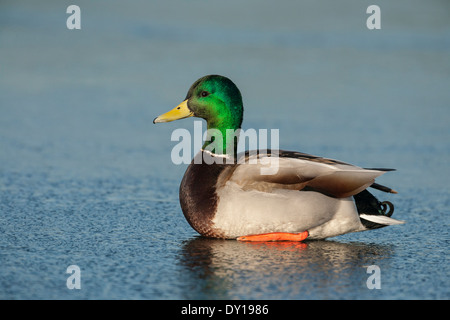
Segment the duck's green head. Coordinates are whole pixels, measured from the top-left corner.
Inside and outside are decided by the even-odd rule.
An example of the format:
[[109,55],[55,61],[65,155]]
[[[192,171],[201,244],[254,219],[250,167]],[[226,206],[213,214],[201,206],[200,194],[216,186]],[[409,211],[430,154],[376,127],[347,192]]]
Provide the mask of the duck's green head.
[[[223,76],[217,75],[209,75],[201,78],[194,82],[190,88],[184,101],[172,110],[154,119],[153,123],[168,122],[193,116],[205,119],[207,123],[207,128],[219,130],[225,140],[227,135],[227,129],[235,130],[240,128],[243,118],[243,106],[241,93],[235,84],[229,79]],[[224,140],[222,151],[225,151],[226,142]]]

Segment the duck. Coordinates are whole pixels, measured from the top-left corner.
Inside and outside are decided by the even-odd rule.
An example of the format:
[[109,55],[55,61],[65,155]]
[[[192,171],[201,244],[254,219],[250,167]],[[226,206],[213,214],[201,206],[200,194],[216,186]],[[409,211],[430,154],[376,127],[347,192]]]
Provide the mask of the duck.
[[394,205],[389,201],[379,201],[368,189],[373,189],[395,194],[395,190],[375,182],[376,177],[396,169],[378,168],[364,168],[340,161],[299,152],[279,149],[254,150],[237,153],[237,143],[243,119],[243,102],[240,90],[230,79],[224,76],[212,74],[200,78],[191,85],[184,100],[173,109],[155,118],[152,123],[163,123],[191,117],[197,117],[206,120],[207,134],[203,145],[188,166],[180,184],[179,195],[181,209],[189,225],[203,237],[247,241],[299,241],[330,238],[349,233],[378,229],[383,227],[405,223],[405,221],[393,219]]

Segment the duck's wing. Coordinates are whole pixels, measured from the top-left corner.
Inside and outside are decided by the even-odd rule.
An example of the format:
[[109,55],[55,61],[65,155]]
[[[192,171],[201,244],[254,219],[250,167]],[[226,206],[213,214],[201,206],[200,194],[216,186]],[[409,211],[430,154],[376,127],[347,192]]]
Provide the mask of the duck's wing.
[[336,160],[319,157],[303,153],[280,150],[272,151],[262,153],[257,153],[247,152],[239,156],[236,167],[229,179],[238,184],[247,190],[252,189],[270,192],[273,188],[278,188],[298,190],[314,190],[331,196],[340,198],[352,196],[373,185],[376,178],[386,172],[386,170],[378,169],[366,169]]

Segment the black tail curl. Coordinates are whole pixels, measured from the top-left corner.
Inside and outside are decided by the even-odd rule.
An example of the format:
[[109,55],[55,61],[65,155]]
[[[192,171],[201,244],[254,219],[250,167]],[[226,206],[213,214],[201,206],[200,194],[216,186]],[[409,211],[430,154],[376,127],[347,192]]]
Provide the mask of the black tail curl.
[[[363,191],[353,196],[355,200],[356,207],[359,214],[376,215],[381,215],[391,217],[394,211],[394,206],[391,202],[387,201],[381,202],[367,190],[363,190]],[[385,227],[385,225],[380,224],[362,219],[361,218],[361,222],[367,229],[375,229]]]

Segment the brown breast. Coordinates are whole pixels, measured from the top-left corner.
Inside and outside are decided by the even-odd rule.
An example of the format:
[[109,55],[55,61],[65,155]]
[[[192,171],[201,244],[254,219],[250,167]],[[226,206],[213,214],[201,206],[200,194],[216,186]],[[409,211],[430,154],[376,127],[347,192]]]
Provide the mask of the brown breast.
[[[212,219],[214,218],[218,203],[218,199],[216,191],[218,187],[224,183],[233,170],[234,164],[207,164],[202,161],[199,164],[194,158],[185,173],[180,186],[179,196],[182,210],[185,217],[194,230],[206,237],[223,238],[225,237],[213,227]],[[195,156],[197,157],[201,156],[201,151]]]

